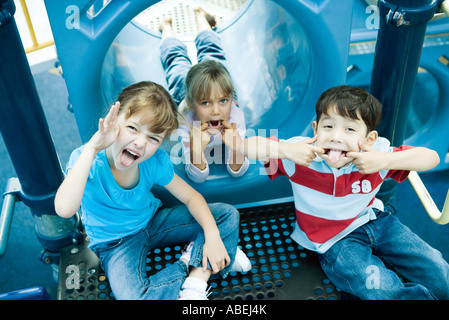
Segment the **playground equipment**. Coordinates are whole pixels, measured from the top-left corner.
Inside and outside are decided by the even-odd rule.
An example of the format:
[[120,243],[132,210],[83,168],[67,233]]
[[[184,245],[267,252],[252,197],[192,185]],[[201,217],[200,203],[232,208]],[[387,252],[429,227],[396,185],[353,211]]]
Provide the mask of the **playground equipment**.
[[[354,18],[348,62],[347,84],[366,87],[380,100],[383,106],[383,120],[378,129],[380,135],[388,137],[393,145],[406,144],[416,146],[424,146],[437,151],[441,161],[436,171],[449,168],[449,139],[449,129],[445,123],[449,116],[449,86],[448,51],[449,37],[447,30],[449,25],[447,19],[431,21],[435,18],[447,17],[448,1],[418,1],[413,3],[397,1],[378,1],[374,9],[367,8],[366,13],[370,12],[378,18],[379,26],[371,26],[371,29],[381,28],[384,32],[380,33],[367,29],[368,24],[373,23],[369,19],[361,21],[359,16]],[[412,109],[411,101],[418,68],[425,75],[436,83],[438,96],[434,98],[435,106],[430,99],[428,107],[417,110]],[[412,173],[409,179],[432,219],[442,221],[441,214],[428,194],[417,173]],[[378,196],[386,203],[394,197],[396,183],[387,180]],[[438,8],[441,13],[436,13]]]
[[[445,123],[449,116],[449,72],[448,63],[449,51],[448,18],[432,20],[427,24],[426,35],[421,47],[420,43],[411,44],[414,41],[420,41],[413,37],[409,38],[402,34],[398,39],[391,39],[391,43],[397,43],[404,53],[415,51],[414,63],[409,60],[413,55],[401,55],[396,59],[392,47],[386,48],[376,48],[378,26],[371,20],[377,17],[378,22],[384,21],[379,16],[379,9],[386,1],[378,1],[379,5],[373,9],[367,8],[363,1],[357,1],[355,10],[359,12],[367,11],[365,15],[354,15],[351,42],[348,58],[347,84],[368,88],[382,85],[386,87],[373,88],[379,96],[383,95],[384,112],[383,119],[392,119],[392,121],[385,121],[380,128],[384,136],[393,137],[393,123],[397,124],[394,130],[397,141],[392,144],[397,145],[403,142],[409,145],[424,146],[437,151],[441,160],[440,165],[434,170],[444,170],[449,168],[449,157],[447,156],[449,148],[449,128]],[[408,74],[409,70],[403,70],[399,72],[398,68],[406,59],[409,67],[413,64],[413,70],[418,69],[418,77],[422,76],[427,81],[436,86],[436,90],[431,90],[432,93],[436,91],[436,96],[432,97],[427,96],[426,107],[415,110],[410,108],[410,101],[413,95],[413,87],[416,77],[416,73]],[[388,52],[384,54],[377,54],[378,60],[382,59],[385,64],[383,78],[378,80],[379,74],[372,74],[372,70],[380,68],[373,67],[375,52]],[[390,33],[398,32],[406,27],[384,24]],[[400,102],[409,105],[396,112],[392,111]],[[406,82],[407,95],[402,92],[404,77]],[[398,86],[394,91],[387,86],[394,83]],[[439,5],[440,1],[432,1],[430,5]],[[424,92],[417,91],[414,95],[423,95]],[[444,13],[438,13],[434,15],[441,18]],[[414,32],[417,27],[409,27]],[[397,79],[402,75],[403,80]],[[387,96],[392,101],[387,101]],[[388,104],[392,104],[391,109]]]
[[[216,30],[220,35],[227,58],[229,68],[238,89],[239,103],[247,118],[248,134],[277,135],[281,138],[299,134],[309,134],[314,114],[312,107],[324,89],[344,82],[345,78],[350,32],[350,25],[335,22],[351,18],[351,5],[343,6],[329,0],[320,6],[308,1],[247,1],[233,19]],[[159,53],[160,36],[157,31],[144,28],[129,20],[157,1],[110,1],[93,18],[88,13],[93,1],[75,1],[74,5],[79,9],[79,28],[66,28],[67,5],[59,1],[45,1],[64,75],[82,139],[86,141],[96,129],[97,122],[117,96],[120,90],[131,83],[144,79],[166,84]],[[261,164],[252,166],[243,179],[230,178],[223,165],[212,166],[208,181],[195,187],[209,202],[224,201],[240,205],[266,200],[266,178]],[[280,180],[270,183],[270,199],[282,199],[292,195],[288,182]],[[172,158],[178,165],[177,174],[187,180],[182,162],[172,148]],[[165,203],[173,201],[161,190],[158,195]],[[333,48],[328,51],[324,47]],[[170,142],[176,145],[176,140]]]
[[15,11],[14,2],[2,0],[0,4],[0,37],[2,44],[0,48],[0,93],[3,98],[0,107],[0,129],[18,177],[10,180],[5,190],[0,223],[0,258],[5,253],[9,233],[9,229],[14,207],[16,201],[22,201],[30,208],[34,218],[36,227],[36,235],[44,248],[44,252],[41,258],[48,263],[56,263],[59,256],[59,249],[72,243],[81,240],[78,230],[78,219],[63,219],[57,216],[54,210],[53,200],[56,191],[63,179],[63,173],[49,132],[48,127],[19,35],[13,16]]
[[[249,132],[259,135],[276,135],[280,138],[310,134],[314,115],[313,106],[320,93],[328,88],[346,82],[347,66],[352,64],[350,52],[351,26],[352,0],[343,6],[336,1],[286,0],[248,0],[232,20],[218,28],[228,60],[229,68],[238,88],[240,106],[247,116]],[[82,141],[87,141],[96,129],[98,121],[123,87],[133,82],[145,79],[165,83],[158,50],[160,39],[156,32],[131,21],[137,14],[159,1],[110,1],[74,0],[70,6],[60,0],[45,0],[60,60]],[[77,219],[63,221],[55,215],[52,206],[53,196],[63,177],[62,172],[51,143],[29,71],[24,67],[11,73],[9,69],[13,64],[1,64],[0,76],[16,74],[17,80],[1,78],[0,92],[6,96],[17,89],[12,84],[24,83],[28,85],[14,96],[27,96],[33,99],[18,116],[11,116],[0,123],[5,142],[8,146],[23,145],[23,149],[17,150],[12,147],[10,153],[20,180],[13,180],[5,196],[0,223],[0,236],[6,235],[16,197],[29,205],[36,220],[38,237],[56,262],[60,249],[59,298],[102,298],[111,298],[106,279],[96,260],[80,241]],[[278,179],[271,182],[261,174],[263,167],[255,163],[244,177],[233,181],[218,164],[214,167],[208,180],[203,184],[193,186],[211,202],[224,201],[236,205],[242,213],[242,238],[246,249],[256,261],[254,277],[232,277],[227,284],[215,284],[218,297],[285,298],[291,287],[286,279],[291,278],[302,283],[309,281],[312,294],[302,292],[302,298],[330,293],[332,298],[341,298],[342,294],[332,287],[320,271],[314,254],[299,249],[290,242],[286,229],[295,215],[291,207],[291,188],[286,180]],[[383,103],[387,114],[394,114],[382,132],[397,144],[402,143],[414,79],[418,66],[427,23],[442,1],[391,1],[379,1],[381,22],[376,52],[392,47],[397,50],[394,56],[377,55],[374,64],[382,72],[373,74],[371,80],[372,90]],[[2,14],[9,13],[9,23],[0,25],[0,39],[13,39],[10,45],[1,47],[0,56],[23,66],[24,57],[12,17],[14,13],[12,1],[0,0]],[[47,157],[30,169],[21,152],[30,152],[28,159]],[[78,286],[80,279],[72,265],[87,272],[86,285]],[[448,118],[447,104],[438,108],[441,112],[432,122]],[[161,190],[157,190],[158,195],[168,206],[174,202]],[[438,151],[441,157],[446,155],[448,149],[445,141]],[[161,268],[161,264],[148,261],[149,268]],[[187,179],[180,163],[176,173]],[[387,84],[397,85],[393,96]],[[38,195],[29,198],[28,186]],[[445,94],[440,90],[440,103],[445,101]],[[449,162],[445,159],[439,168],[446,168]],[[348,82],[357,78],[349,71]],[[17,128],[30,127],[28,131],[17,132]],[[34,109],[37,115],[28,116],[29,109]],[[61,232],[51,238],[47,234],[55,231]],[[177,252],[180,248],[172,247],[168,251]],[[243,284],[239,290],[233,283]],[[8,115],[8,106],[1,112]],[[162,260],[171,261],[162,253]],[[443,86],[443,74],[448,71],[440,71]],[[403,59],[406,50],[411,54]],[[176,161],[177,156],[175,152],[171,158]],[[247,281],[256,282],[247,287]],[[448,131],[438,122],[439,128]],[[35,180],[43,181],[40,187]],[[16,50],[4,50],[10,46]],[[22,72],[27,81],[20,78]],[[31,175],[27,170],[36,170]]]
[[437,223],[443,225],[449,223],[449,189],[442,209],[441,212],[434,202],[431,196],[427,190],[424,184],[417,173],[412,171],[409,175],[408,178],[424,207],[427,212],[432,220]]

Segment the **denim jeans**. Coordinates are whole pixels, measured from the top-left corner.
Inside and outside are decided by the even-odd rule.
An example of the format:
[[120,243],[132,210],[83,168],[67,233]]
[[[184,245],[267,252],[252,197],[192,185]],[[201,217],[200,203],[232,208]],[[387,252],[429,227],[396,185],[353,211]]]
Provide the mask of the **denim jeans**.
[[[147,227],[136,234],[111,242],[97,245],[91,248],[100,259],[102,267],[105,271],[115,298],[121,300],[149,299],[156,300],[172,300],[177,299],[181,286],[188,275],[188,267],[179,260],[160,271],[148,277],[146,271],[146,259],[148,251],[179,243],[194,241],[194,244],[189,265],[196,267],[202,266],[202,259],[203,247],[205,240],[203,230],[183,204],[172,208],[161,208],[150,221]],[[239,213],[233,206],[222,203],[208,204],[218,226],[222,240],[231,259],[230,265],[218,273],[215,277],[226,277],[234,261],[237,248],[238,239]]]
[[[178,39],[173,37],[163,40],[160,47],[162,64],[165,72],[168,85],[168,90],[175,102],[179,105],[185,96],[185,79],[188,72],[192,66],[191,60],[189,58],[186,45]],[[221,46],[221,42],[218,34],[213,31],[202,31],[196,36],[195,43],[197,50],[197,54],[198,62],[209,60],[217,60],[226,66],[226,61],[224,51]]]
[[405,226],[393,215],[388,210],[379,214],[376,219],[360,227],[344,238],[333,245],[330,249],[320,256],[321,265],[325,273],[338,289],[356,296],[362,299],[449,299],[449,265],[443,258],[440,252],[431,247]]

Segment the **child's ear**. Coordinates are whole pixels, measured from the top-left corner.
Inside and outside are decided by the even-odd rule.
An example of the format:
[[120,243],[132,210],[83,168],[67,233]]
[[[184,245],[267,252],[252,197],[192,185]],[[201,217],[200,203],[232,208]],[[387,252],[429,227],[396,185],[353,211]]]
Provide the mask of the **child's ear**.
[[315,121],[312,122],[312,127],[314,132],[314,136],[318,135],[317,134],[317,122]]
[[365,144],[369,146],[372,146],[376,141],[378,137],[378,132],[375,130],[369,132],[366,138],[366,140]]

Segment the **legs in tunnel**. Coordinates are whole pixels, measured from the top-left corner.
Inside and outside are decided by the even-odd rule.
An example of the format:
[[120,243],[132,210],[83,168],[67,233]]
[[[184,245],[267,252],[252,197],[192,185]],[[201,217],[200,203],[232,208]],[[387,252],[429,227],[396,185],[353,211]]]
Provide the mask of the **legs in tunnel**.
[[[168,89],[178,106],[185,97],[184,81],[188,71],[192,67],[192,63],[188,55],[187,47],[181,40],[177,38],[172,25],[172,18],[169,16],[163,18],[160,27],[162,41],[160,47],[162,64],[165,72],[168,85]],[[198,28],[198,33],[195,42],[197,53],[198,62],[209,60],[216,60],[226,65],[225,55],[218,34],[212,30],[216,25],[215,17],[198,7],[194,9]]]

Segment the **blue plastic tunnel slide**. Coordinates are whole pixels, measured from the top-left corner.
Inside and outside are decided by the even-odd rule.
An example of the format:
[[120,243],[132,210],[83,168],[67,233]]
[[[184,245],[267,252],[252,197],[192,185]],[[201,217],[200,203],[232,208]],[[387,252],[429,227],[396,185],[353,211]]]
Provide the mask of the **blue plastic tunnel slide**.
[[[315,103],[320,94],[328,88],[345,82],[351,27],[352,1],[345,1],[344,7],[340,1],[318,0],[248,0],[231,20],[221,25],[217,29],[227,56],[228,66],[237,88],[239,105],[246,115],[248,135],[257,135],[285,137],[311,134]],[[82,141],[86,142],[97,128],[97,122],[125,86],[143,80],[151,80],[166,86],[166,82],[160,59],[160,34],[143,26],[132,20],[135,16],[158,1],[138,0],[128,1],[112,0],[93,17],[87,11],[96,1],[88,0],[71,1],[70,7],[64,0],[45,0],[46,5],[58,53]],[[242,206],[288,198],[291,194],[291,189],[286,179],[270,181],[264,174],[263,165],[254,161],[245,176],[235,179],[230,177],[224,165],[211,165],[211,175],[205,183],[193,185],[209,202],[222,201]],[[177,141],[169,141],[168,145],[179,175],[187,181],[183,166],[176,151]],[[162,192],[159,196],[166,201],[165,196]]]

